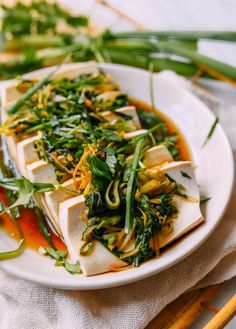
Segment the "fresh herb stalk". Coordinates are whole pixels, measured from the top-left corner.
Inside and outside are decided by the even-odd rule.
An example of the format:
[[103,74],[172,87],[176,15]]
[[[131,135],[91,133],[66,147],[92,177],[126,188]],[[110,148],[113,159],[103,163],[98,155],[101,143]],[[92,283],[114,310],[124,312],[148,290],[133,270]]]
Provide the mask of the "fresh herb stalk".
[[168,53],[180,56],[182,56],[189,59],[199,66],[199,65],[203,65],[207,68],[209,68],[221,74],[226,77],[231,79],[235,81],[236,79],[236,67],[233,66],[219,61],[206,56],[200,54],[191,50],[177,47],[172,44],[166,44],[162,42],[159,42],[157,48],[158,46],[161,51],[165,51]]
[[205,146],[212,136],[215,130],[217,125],[219,122],[219,117],[216,117],[216,118],[213,123],[209,131],[205,140],[203,144],[203,146]]
[[18,257],[23,252],[25,248],[25,240],[23,239],[21,239],[19,244],[18,248],[17,248],[14,250],[3,252],[0,253],[0,261],[5,260],[6,260]]
[[143,139],[141,139],[137,142],[134,154],[133,159],[130,176],[127,184],[126,203],[125,224],[124,231],[127,235],[128,234],[132,226],[133,222],[133,206],[135,191],[136,183],[135,179],[136,179],[137,172],[136,170],[138,167],[143,145]]
[[188,41],[197,41],[200,39],[221,40],[224,41],[236,41],[236,31],[130,31],[128,32],[124,32],[107,35],[107,38],[120,39],[143,38],[148,39],[152,37],[156,37],[161,40],[171,39],[172,40],[174,39]]
[[34,207],[34,209],[37,219],[37,223],[39,228],[50,247],[56,250],[57,249],[54,244],[51,238],[50,233],[48,229],[46,224],[44,215],[38,207]]
[[21,108],[35,93],[47,83],[48,83],[51,78],[55,73],[60,68],[61,64],[58,66],[46,76],[40,80],[29,89],[21,98],[8,109],[8,114],[14,114],[21,109]]

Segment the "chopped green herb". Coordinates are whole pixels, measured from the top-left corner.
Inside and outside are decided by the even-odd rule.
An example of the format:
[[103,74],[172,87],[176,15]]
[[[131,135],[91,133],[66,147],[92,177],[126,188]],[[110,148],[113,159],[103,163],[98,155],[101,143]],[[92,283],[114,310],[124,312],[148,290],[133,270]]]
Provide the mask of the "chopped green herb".
[[2,260],[6,260],[18,257],[23,252],[25,248],[25,240],[23,239],[21,239],[19,243],[19,246],[14,250],[3,252],[0,253],[0,261]]
[[112,177],[111,171],[109,167],[106,162],[103,161],[94,155],[91,155],[88,160],[89,164],[90,164],[90,168],[92,175],[92,181],[95,187],[100,187],[105,185],[109,182],[111,181]]
[[72,274],[81,273],[81,270],[79,261],[78,261],[74,264],[69,263],[66,259],[67,255],[67,252],[65,251],[59,251],[52,248],[45,248],[43,251],[44,255],[47,256],[51,257],[52,259],[56,260],[55,265],[56,266],[63,266],[68,272]]
[[203,144],[203,146],[205,146],[212,136],[214,132],[219,121],[219,117],[216,117],[216,118],[213,123],[207,136]]
[[56,248],[51,238],[50,233],[47,226],[45,217],[44,216],[42,212],[38,207],[34,207],[34,209],[37,219],[37,223],[39,228],[46,240],[50,247],[56,249]]
[[143,145],[143,139],[141,139],[137,142],[134,154],[133,159],[130,176],[127,184],[126,203],[126,204],[125,225],[124,230],[126,234],[128,234],[131,228],[133,220],[133,206],[136,183],[135,180],[137,173],[135,170],[137,169],[139,162]]
[[56,71],[60,68],[61,64],[58,66],[46,76],[43,78],[29,89],[23,96],[8,109],[8,114],[14,114],[21,109],[24,104],[41,88],[48,82]]
[[200,199],[200,203],[203,204],[209,201],[210,199],[211,201],[211,197],[201,196]]
[[19,177],[21,178],[6,178],[0,179],[0,186],[4,187],[4,189],[8,189],[17,192],[18,196],[17,200],[10,206],[3,211],[0,215],[1,215],[8,210],[20,206],[24,206],[28,205],[34,193],[42,193],[54,190],[55,188],[52,184],[42,183],[33,183],[24,177]]
[[181,171],[180,171],[182,176],[189,179],[191,179],[193,178],[186,173],[187,172]]

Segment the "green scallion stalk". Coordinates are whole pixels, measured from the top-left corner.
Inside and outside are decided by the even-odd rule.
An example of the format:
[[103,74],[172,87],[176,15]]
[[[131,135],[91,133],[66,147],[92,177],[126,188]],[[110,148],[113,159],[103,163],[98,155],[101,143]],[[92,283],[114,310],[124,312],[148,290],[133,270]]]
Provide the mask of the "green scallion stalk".
[[144,134],[138,136],[132,140],[134,144],[135,142],[135,145],[138,141],[142,140],[147,137],[151,134],[155,132],[157,130],[165,126],[165,124],[161,122],[162,123],[159,123],[145,132]]
[[34,209],[37,219],[37,223],[40,230],[50,247],[56,250],[56,248],[51,238],[50,233],[48,230],[46,223],[45,218],[43,214],[38,207],[34,207]]
[[42,34],[43,35],[32,35],[28,34],[30,35],[23,35],[13,39],[9,40],[7,40],[4,46],[4,50],[9,51],[21,50],[27,47],[31,47],[34,49],[38,49],[56,47],[63,47],[64,43],[61,36],[57,35],[48,35],[46,36]]
[[200,54],[191,50],[178,47],[177,47],[172,44],[167,44],[163,42],[158,42],[157,46],[161,52],[165,52],[183,57],[189,59],[195,63],[198,66],[202,65],[213,70],[226,77],[235,81],[236,79],[236,67],[230,65]]
[[24,251],[25,247],[25,240],[23,239],[21,239],[19,244],[18,248],[14,249],[16,250],[8,251],[0,253],[0,261],[5,260],[11,259],[17,257]]
[[49,73],[49,74],[39,81],[28,90],[21,98],[8,109],[8,114],[14,114],[19,110],[20,110],[23,105],[41,88],[48,82],[49,82],[50,79],[61,66],[64,63],[62,62],[61,64],[57,66],[54,70]]
[[24,235],[22,231],[20,226],[15,218],[9,213],[8,215],[16,227],[20,236],[20,240],[19,245],[16,249],[10,251],[2,252],[0,254],[0,261],[14,258],[18,256],[24,251],[25,247],[25,240]]
[[164,70],[171,70],[181,75],[189,77],[193,76],[200,70],[195,64],[178,61],[165,58],[158,58],[145,55],[145,56],[135,53],[122,51],[115,49],[110,49],[108,50],[105,46],[104,50],[106,50],[109,56],[111,62],[121,64],[133,66],[144,69],[148,69],[149,62],[152,61],[153,65],[153,71],[158,72]]
[[162,40],[171,39],[186,40],[193,41],[201,39],[221,40],[230,41],[236,41],[236,31],[128,31],[130,32],[112,33],[113,34],[107,33],[105,35],[105,39],[119,39],[140,38],[144,38],[157,37]]
[[126,205],[125,224],[124,231],[127,235],[128,234],[132,226],[133,218],[133,206],[135,191],[136,183],[135,179],[137,174],[136,170],[138,166],[141,154],[143,145],[143,139],[141,139],[137,142],[133,158],[131,173],[127,184]]
[[219,117],[216,117],[216,118],[213,123],[205,140],[203,144],[203,146],[205,146],[212,136],[215,130],[217,125],[219,122]]

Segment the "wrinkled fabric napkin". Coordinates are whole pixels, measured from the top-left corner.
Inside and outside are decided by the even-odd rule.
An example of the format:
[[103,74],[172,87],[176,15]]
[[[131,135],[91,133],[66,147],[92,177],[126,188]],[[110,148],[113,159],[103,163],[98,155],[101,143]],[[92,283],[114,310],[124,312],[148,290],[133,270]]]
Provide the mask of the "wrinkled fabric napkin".
[[[222,221],[216,230],[202,246],[187,258],[170,268],[147,279],[135,283],[120,287],[95,291],[65,291],[43,287],[39,285],[17,279],[0,271],[0,329],[21,328],[28,329],[62,329],[66,328],[75,329],[117,328],[130,329],[144,328],[165,306],[187,290],[195,286],[200,287],[211,285],[231,278],[236,274],[236,227],[235,223],[236,217],[236,183],[232,198],[228,209]],[[233,103],[235,90],[231,90],[218,83],[211,84],[210,88],[222,98],[225,90],[225,94],[229,100],[228,104],[219,100],[212,95],[199,88],[193,88],[189,82],[173,74],[172,78],[196,94],[219,116],[222,124],[230,140],[232,148],[236,151],[236,136],[235,132],[236,120],[236,107]],[[232,99],[232,105],[229,104]]]

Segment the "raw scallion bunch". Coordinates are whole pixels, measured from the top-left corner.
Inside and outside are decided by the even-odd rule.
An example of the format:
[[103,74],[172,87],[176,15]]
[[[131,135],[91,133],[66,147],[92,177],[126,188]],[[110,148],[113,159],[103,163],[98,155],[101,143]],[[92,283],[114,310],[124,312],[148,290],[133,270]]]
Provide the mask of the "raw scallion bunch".
[[[139,31],[116,33],[105,31],[95,36],[89,28],[89,18],[82,16],[75,16],[55,4],[51,5],[42,0],[28,5],[17,3],[14,8],[3,7],[2,30],[0,37],[0,79],[9,78],[41,67],[60,63],[67,54],[71,52],[73,61],[84,61],[93,59],[129,65],[146,69],[152,64],[154,73],[166,69],[174,71],[181,75],[189,77],[196,75],[208,78],[220,79],[235,85],[236,77],[236,68],[227,64],[199,54],[197,42],[202,39],[236,42],[236,31]],[[63,30],[59,27],[62,23],[67,27]],[[34,15],[35,11],[39,15]]]

